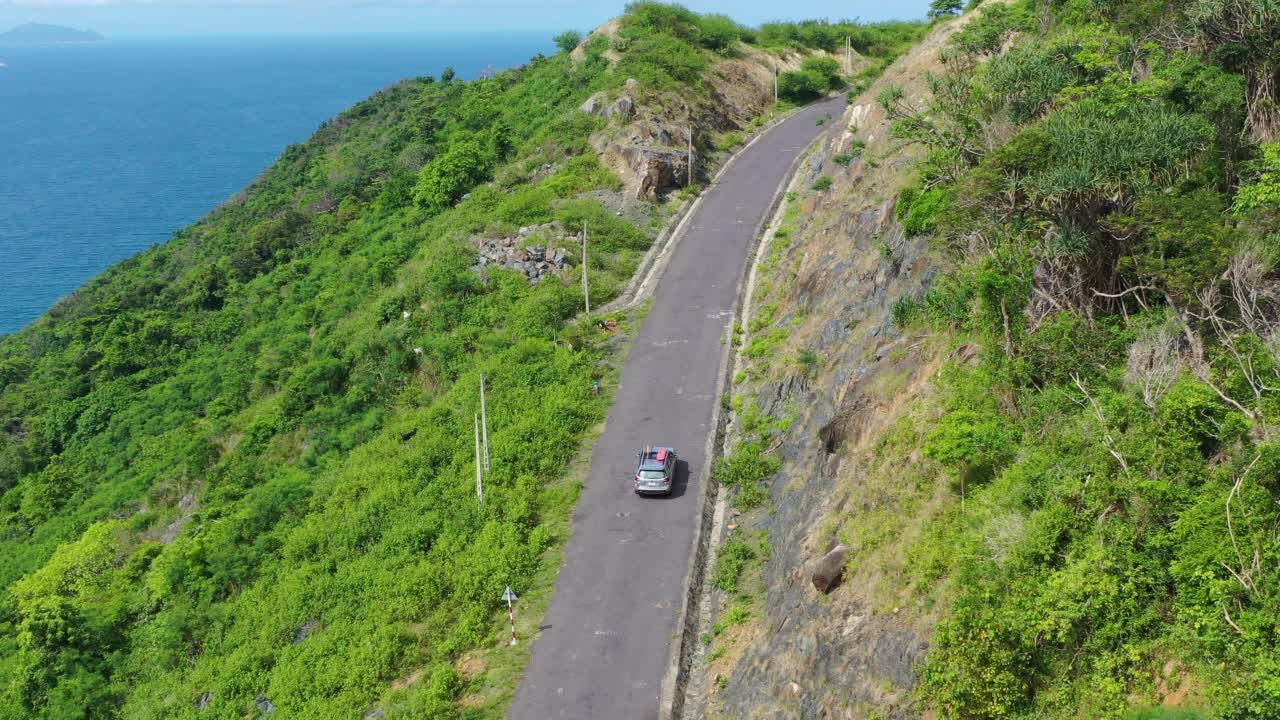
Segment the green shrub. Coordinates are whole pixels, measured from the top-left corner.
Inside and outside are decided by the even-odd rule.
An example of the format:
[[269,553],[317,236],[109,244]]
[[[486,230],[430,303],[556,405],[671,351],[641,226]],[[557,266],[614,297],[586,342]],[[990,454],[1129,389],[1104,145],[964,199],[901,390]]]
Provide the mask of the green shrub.
[[433,212],[440,212],[450,207],[477,184],[485,180],[491,171],[492,161],[490,154],[476,140],[467,140],[451,145],[447,151],[427,164],[420,173],[414,192],[414,199],[421,206]]
[[936,703],[943,717],[968,719],[1014,717],[1025,707],[1031,691],[1028,675],[1031,669],[1031,654],[1022,644],[1016,632],[974,608],[960,607],[939,625],[929,651],[929,660],[922,676],[923,689]]
[[826,89],[836,89],[840,84],[840,62],[833,58],[824,56],[812,56],[802,61],[801,71],[813,73],[822,78],[826,85]]
[[1005,459],[1012,440],[1006,422],[996,413],[970,409],[959,409],[944,416],[930,434],[924,448],[925,455],[962,474],[966,474],[978,469],[988,471]]
[[717,14],[710,14],[700,17],[698,39],[699,44],[715,52],[724,53],[730,49],[743,37],[745,30],[733,20],[726,16]]
[[753,443],[745,443],[737,448],[733,454],[717,461],[712,472],[718,482],[729,487],[739,487],[756,484],[770,477],[780,469],[781,463],[776,456],[766,454],[760,445]]
[[646,35],[630,41],[617,70],[622,76],[635,78],[647,86],[666,88],[697,82],[708,65],[702,50],[685,39],[665,34]]
[[1079,80],[1070,53],[1079,46],[1060,47],[1025,44],[1016,46],[1003,55],[993,59],[987,67],[987,76],[993,90],[999,94],[1008,106],[1011,119],[1018,123],[1024,123],[1039,117],[1059,93]]
[[569,52],[575,49],[582,41],[582,34],[576,31],[570,30],[556,35],[553,40],[557,47],[562,52]]
[[729,593],[736,593],[739,589],[739,584],[743,573],[750,562],[756,558],[756,551],[747,543],[736,539],[728,542],[721,548],[718,554],[712,582],[716,587]]
[[1261,145],[1261,158],[1251,166],[1253,177],[1250,181],[1240,187],[1232,209],[1239,215],[1246,215],[1256,210],[1280,206],[1280,141]]
[[824,191],[830,188],[833,183],[832,179],[828,176],[820,176],[812,185],[812,189],[818,191]]
[[828,82],[826,78],[816,72],[800,70],[782,73],[778,79],[778,91],[780,99],[796,103],[808,102],[821,96],[827,90]]
[[899,195],[897,206],[897,216],[908,236],[931,234],[938,230],[940,219],[950,207],[951,199],[951,192],[949,188],[939,186],[924,191],[915,185],[903,189]]
[[663,34],[686,40],[695,40],[701,32],[701,19],[699,15],[683,6],[675,3],[645,1],[630,2],[626,7],[621,22],[623,33],[631,37],[658,34]]
[[996,53],[1013,33],[1034,29],[1034,18],[1029,10],[1029,6],[1023,3],[1001,3],[984,6],[975,18],[953,36],[952,43],[966,53],[978,55],[988,55]]
[[781,49],[790,48],[802,50],[813,49],[834,52],[843,50],[845,39],[850,38],[854,50],[865,56],[890,58],[895,57],[922,35],[927,26],[923,23],[895,21],[861,24],[846,21],[835,23],[824,20],[810,20],[798,22],[772,22],[763,24],[755,35],[754,42],[764,47]]
[[832,159],[835,163],[841,166],[847,166],[855,159],[860,158],[865,149],[865,142],[860,140],[852,140],[847,152],[836,155]]

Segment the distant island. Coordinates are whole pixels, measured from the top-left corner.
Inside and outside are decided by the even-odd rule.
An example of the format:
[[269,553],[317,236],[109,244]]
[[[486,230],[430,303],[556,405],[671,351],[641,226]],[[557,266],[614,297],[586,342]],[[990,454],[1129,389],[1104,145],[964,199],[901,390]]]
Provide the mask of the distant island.
[[81,30],[60,26],[35,23],[27,23],[0,34],[0,45],[25,45],[98,42],[105,39],[101,34],[87,30]]

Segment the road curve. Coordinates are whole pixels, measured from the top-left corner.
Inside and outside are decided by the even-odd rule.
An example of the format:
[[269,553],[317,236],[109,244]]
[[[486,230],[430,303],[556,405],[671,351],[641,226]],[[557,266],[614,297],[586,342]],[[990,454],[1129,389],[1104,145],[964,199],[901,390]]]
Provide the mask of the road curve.
[[[817,126],[817,119],[828,114],[838,118],[846,102],[841,96],[806,107],[743,150],[694,211],[657,286],[655,299],[625,364],[615,402],[602,435],[596,441],[555,592],[521,686],[507,715],[510,720],[646,720],[658,717],[660,685],[674,639],[697,519],[699,486],[713,414],[726,330],[733,313],[756,231],[797,155],[829,125]],[[639,498],[630,486],[636,452],[646,444],[675,446],[682,461],[672,498]]]

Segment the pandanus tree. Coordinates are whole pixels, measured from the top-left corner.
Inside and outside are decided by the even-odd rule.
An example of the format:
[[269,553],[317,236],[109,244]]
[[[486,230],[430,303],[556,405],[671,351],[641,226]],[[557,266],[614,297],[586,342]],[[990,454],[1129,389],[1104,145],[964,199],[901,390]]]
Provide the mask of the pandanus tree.
[[1196,38],[1217,57],[1218,61],[1229,68],[1241,72],[1248,81],[1248,128],[1254,140],[1265,143],[1280,138],[1280,0],[1197,0],[1188,11]]

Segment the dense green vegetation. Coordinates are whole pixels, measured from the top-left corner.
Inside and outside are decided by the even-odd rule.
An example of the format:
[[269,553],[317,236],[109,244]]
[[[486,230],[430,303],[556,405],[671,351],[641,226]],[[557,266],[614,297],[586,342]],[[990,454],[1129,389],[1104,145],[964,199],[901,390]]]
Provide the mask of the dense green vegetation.
[[[168,242],[109,270],[0,345],[0,718],[241,718],[270,705],[289,718],[358,717],[376,706],[391,718],[497,717],[510,687],[475,698],[486,678],[459,668],[463,655],[500,637],[499,597],[507,584],[523,595],[560,541],[577,490],[561,479],[581,440],[602,417],[609,399],[592,385],[608,378],[604,331],[576,316],[583,302],[575,275],[530,284],[521,273],[492,267],[478,273],[473,238],[512,236],[521,226],[554,223],[568,235],[590,224],[592,305],[607,302],[628,280],[666,213],[658,207],[639,225],[606,209],[599,197],[620,182],[591,153],[587,138],[607,121],[576,109],[592,93],[638,78],[642,94],[678,88],[695,101],[710,96],[702,77],[720,58],[744,50],[739,41],[815,48],[855,30],[880,58],[918,31],[913,26],[777,25],[756,31],[664,4],[632,4],[616,37],[592,36],[575,62],[576,34],[557,36],[560,53],[484,80],[461,82],[451,71],[394,85],[326,123],[308,142],[290,148],[246,191]],[[475,500],[472,434],[480,374],[487,375],[493,465],[483,506]]]
[[[1114,2],[1062,0],[993,5],[954,36],[928,107],[913,107],[892,87],[881,96],[901,138],[927,147],[917,184],[899,197],[899,213],[909,233],[926,233],[955,266],[924,295],[894,308],[898,323],[925,325],[981,348],[976,364],[955,361],[940,377],[942,412],[932,427],[917,430],[926,455],[949,472],[956,501],[930,518],[925,539],[909,550],[911,582],[921,603],[943,613],[923,674],[922,698],[944,718],[1219,718],[1237,720],[1280,717],[1280,543],[1280,442],[1280,234],[1274,84],[1276,21],[1274,6],[1251,0]],[[1149,708],[1179,686],[1191,708]],[[946,14],[958,4],[934,3]]]
[[[588,41],[588,50],[600,52],[607,48],[629,53],[622,63],[629,75],[658,87],[687,83],[699,84],[700,75],[717,56],[732,57],[740,53],[743,44],[771,51],[808,51],[843,52],[847,37],[854,50],[872,61],[873,69],[881,69],[921,37],[927,26],[916,22],[891,22],[860,24],[853,21],[831,22],[824,20],[767,23],[756,29],[743,26],[722,15],[699,15],[680,6],[653,2],[638,2],[630,4],[615,38],[595,37]],[[781,93],[792,102],[804,102],[839,85],[839,63],[830,57],[814,57],[806,60],[803,72],[783,74],[797,91]]]
[[[632,227],[578,193],[617,182],[588,152],[584,137],[600,121],[572,110],[589,91],[609,81],[606,65],[557,55],[482,82],[405,82],[359,104],[286,153],[249,192],[173,240],[109,271],[0,348],[5,388],[0,407],[8,428],[0,438],[0,585],[5,587],[0,651],[5,717],[174,717],[196,712],[195,700],[210,692],[212,716],[239,717],[261,692],[291,717],[359,716],[395,678],[426,667],[425,679],[394,704],[403,715],[447,716],[460,686],[449,660],[490,636],[493,601],[507,584],[523,587],[550,541],[543,521],[572,503],[572,493],[547,488],[604,405],[591,391],[599,355],[589,330],[566,324],[582,305],[573,280],[530,285],[516,272],[492,269],[484,280],[473,271],[468,235],[512,233],[517,226],[558,220],[569,231],[591,223],[593,292],[600,303],[614,294],[650,241],[650,228]],[[494,467],[484,508],[474,501],[471,432],[479,372],[489,374]],[[527,175],[546,162],[558,169],[535,183]],[[185,513],[193,516],[173,538],[164,529]],[[317,627],[303,643],[293,641],[308,621]],[[498,171],[502,182],[480,186]]]
[[840,87],[844,83],[840,76],[840,63],[831,57],[812,57],[804,60],[801,69],[782,73],[778,79],[778,92],[780,98],[793,102],[802,102],[814,99]]

